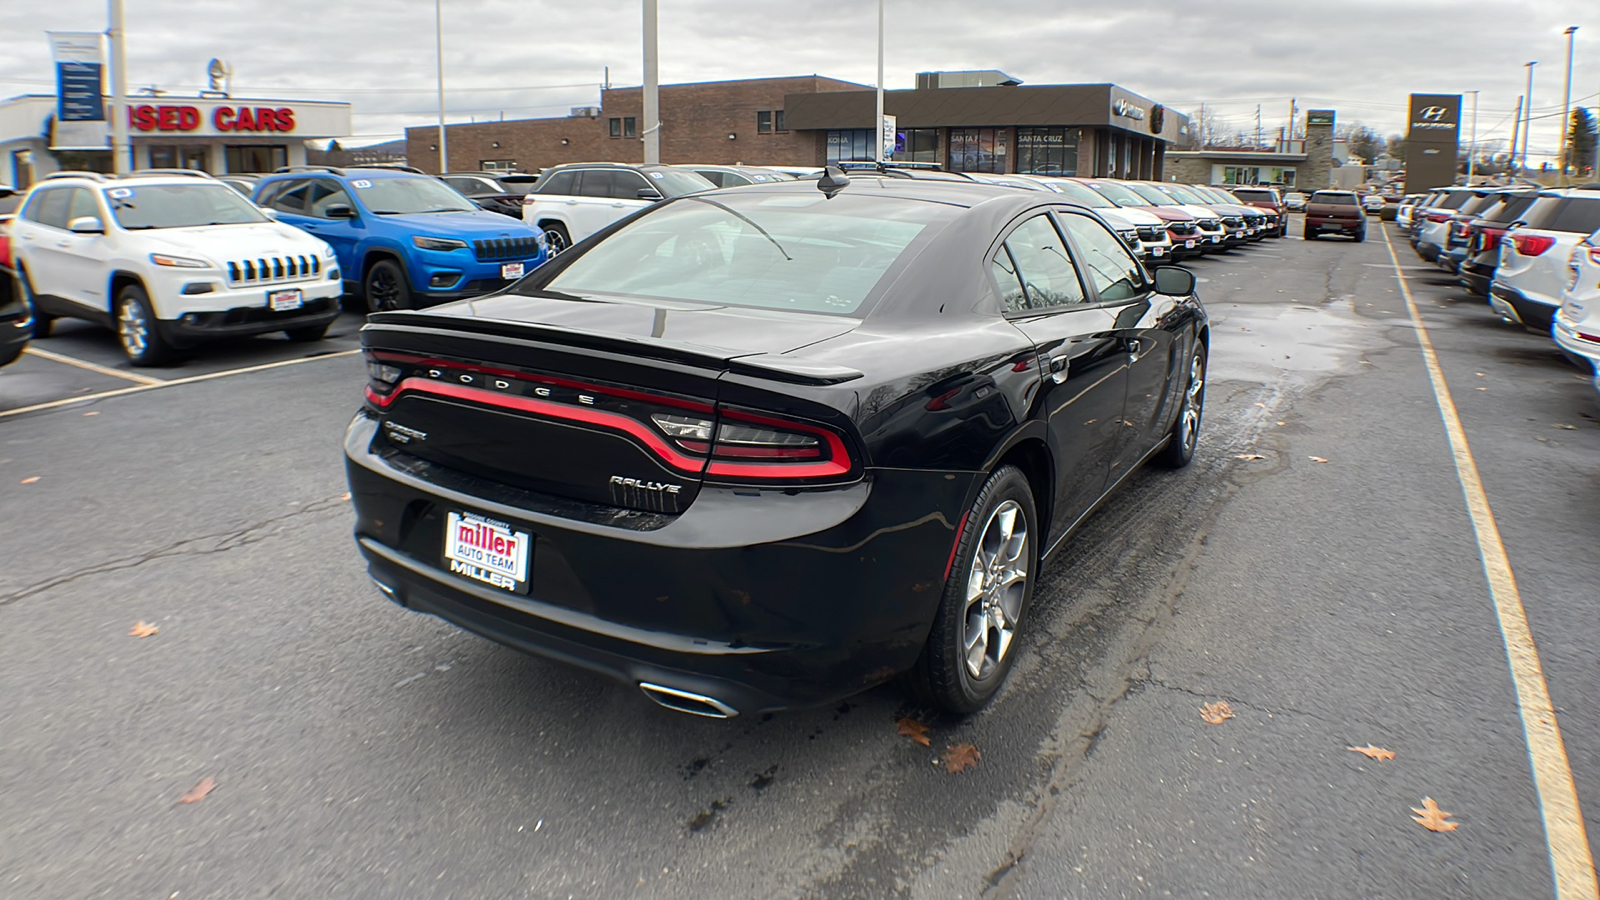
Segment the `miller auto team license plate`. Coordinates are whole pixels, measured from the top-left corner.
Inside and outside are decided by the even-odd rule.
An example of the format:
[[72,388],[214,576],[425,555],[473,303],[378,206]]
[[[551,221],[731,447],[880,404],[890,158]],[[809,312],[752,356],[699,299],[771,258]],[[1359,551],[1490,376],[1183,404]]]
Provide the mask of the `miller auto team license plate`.
[[532,535],[514,529],[508,524],[476,514],[452,511],[448,513],[444,552],[449,571],[515,593],[528,594],[528,573]]
[[269,291],[267,297],[270,310],[274,312],[290,311],[300,309],[303,305],[303,298],[302,291],[298,288],[292,289]]
[[502,264],[502,278],[506,280],[515,280],[523,277],[525,270],[525,264],[521,262]]

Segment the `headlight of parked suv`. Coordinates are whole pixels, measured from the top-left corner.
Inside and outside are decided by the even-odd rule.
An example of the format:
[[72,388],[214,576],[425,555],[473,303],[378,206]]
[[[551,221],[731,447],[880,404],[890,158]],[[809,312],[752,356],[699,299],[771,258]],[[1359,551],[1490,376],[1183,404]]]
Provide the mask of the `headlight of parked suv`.
[[417,248],[425,250],[446,251],[467,248],[467,243],[461,240],[445,238],[424,236],[413,236],[413,243]]
[[212,263],[199,259],[152,253],[149,257],[150,261],[158,266],[188,268],[213,268]]
[[330,244],[324,244],[321,249],[321,254],[324,258],[331,259],[335,257],[335,251]]

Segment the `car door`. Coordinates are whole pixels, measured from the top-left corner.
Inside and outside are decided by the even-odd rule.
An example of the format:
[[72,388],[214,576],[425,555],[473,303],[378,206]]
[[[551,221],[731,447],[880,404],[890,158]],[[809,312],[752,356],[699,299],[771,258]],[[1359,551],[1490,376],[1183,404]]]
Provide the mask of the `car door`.
[[312,181],[306,198],[310,224],[305,230],[332,245],[342,271],[360,273],[356,258],[357,245],[366,233],[365,223],[359,216],[334,218],[328,215],[328,209],[337,206],[347,206],[354,210],[359,209],[342,184],[330,178],[317,178]]
[[[95,311],[109,312],[110,239],[105,232],[80,234],[65,230],[54,244],[54,253],[59,255],[60,296]],[[101,208],[93,190],[83,187],[70,188],[67,218],[68,227],[75,220],[83,218],[98,218],[104,231],[107,224],[105,212]],[[115,191],[128,189],[111,188]]]
[[1036,403],[1048,424],[1048,439],[1057,481],[1049,534],[1058,535],[1078,521],[1104,493],[1112,460],[1121,438],[1127,370],[1125,347],[1115,333],[1115,314],[1092,303],[1066,243],[1049,214],[1040,211],[1017,223],[990,257],[990,272],[998,286],[1008,319],[1034,343],[1043,380]]
[[66,278],[64,260],[57,245],[66,231],[72,189],[68,187],[42,188],[34,192],[11,226],[12,252],[19,267],[23,270],[34,293],[38,295],[59,296],[65,289]]
[[1179,366],[1188,358],[1176,332],[1188,323],[1180,311],[1180,299],[1156,293],[1142,266],[1127,251],[1125,245],[1098,221],[1077,211],[1057,210],[1057,216],[1071,240],[1075,254],[1101,308],[1114,317],[1114,332],[1127,358],[1127,391],[1123,418],[1126,423],[1110,468],[1113,482],[1137,463],[1167,434],[1179,384]]
[[614,171],[609,169],[588,169],[579,173],[573,197],[569,198],[568,213],[572,231],[571,236],[574,241],[581,240],[610,224],[622,215],[621,204],[613,195],[615,184]]

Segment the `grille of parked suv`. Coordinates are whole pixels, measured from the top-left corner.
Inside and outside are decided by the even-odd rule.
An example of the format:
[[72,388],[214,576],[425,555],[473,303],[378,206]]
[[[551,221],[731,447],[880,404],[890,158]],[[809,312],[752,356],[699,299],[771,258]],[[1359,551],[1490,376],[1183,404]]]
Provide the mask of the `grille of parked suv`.
[[1203,231],[1219,231],[1223,229],[1219,219],[1201,219],[1197,221],[1197,227]]
[[1143,225],[1137,227],[1137,233],[1140,240],[1148,242],[1160,241],[1165,231],[1160,225]]
[[1117,230],[1117,234],[1124,242],[1128,247],[1137,247],[1139,239],[1136,229],[1128,229],[1126,230]]
[[1196,230],[1196,224],[1191,221],[1180,221],[1168,224],[1168,230],[1173,233],[1182,236],[1191,236],[1195,234]]
[[538,255],[538,238],[533,236],[519,238],[480,240],[472,242],[476,258],[480,260],[504,260],[527,259]]
[[321,274],[320,260],[314,255],[299,255],[227,261],[228,279],[231,284],[264,284],[304,280],[313,278]]
[[1238,228],[1243,227],[1244,223],[1243,217],[1237,216],[1224,217],[1221,221],[1224,225],[1228,227]]

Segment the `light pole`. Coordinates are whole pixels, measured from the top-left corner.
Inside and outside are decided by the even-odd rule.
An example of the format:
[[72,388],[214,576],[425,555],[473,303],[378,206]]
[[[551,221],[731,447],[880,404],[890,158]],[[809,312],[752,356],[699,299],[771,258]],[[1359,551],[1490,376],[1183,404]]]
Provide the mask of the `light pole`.
[[[1524,112],[1524,118],[1520,170],[1525,173],[1527,169],[1528,132],[1531,128],[1531,112],[1533,105],[1533,99],[1531,91],[1533,80],[1533,67],[1537,65],[1537,61],[1529,61],[1525,66],[1527,73],[1527,85],[1525,93]],[[1512,147],[1512,155],[1515,160],[1517,154],[1517,147]]]
[[1570,184],[1569,168],[1570,160],[1570,99],[1574,35],[1579,26],[1569,26],[1564,32],[1568,38],[1563,113],[1561,124],[1562,129],[1561,160],[1562,178],[1564,183]]
[[123,0],[109,0],[109,30],[108,35],[112,59],[112,95],[109,113],[111,117],[113,173],[120,175],[128,173],[132,167],[126,100],[127,91],[124,18]]
[[1475,172],[1476,133],[1479,90],[1464,91],[1473,95],[1473,105],[1471,131],[1468,153],[1469,159],[1466,184],[1470,187],[1472,183]]
[[878,0],[877,62],[876,99],[876,117],[873,127],[874,161],[880,164],[884,161],[884,90],[883,86],[884,74],[884,0]]
[[658,46],[657,0],[643,0],[643,59],[642,118],[644,130],[640,136],[643,143],[643,163],[656,164],[660,163]]
[[449,171],[445,115],[445,106],[443,76],[442,41],[442,21],[441,0],[435,0],[436,22],[437,99],[438,105],[439,139],[438,145],[439,157],[439,170],[441,174]]

